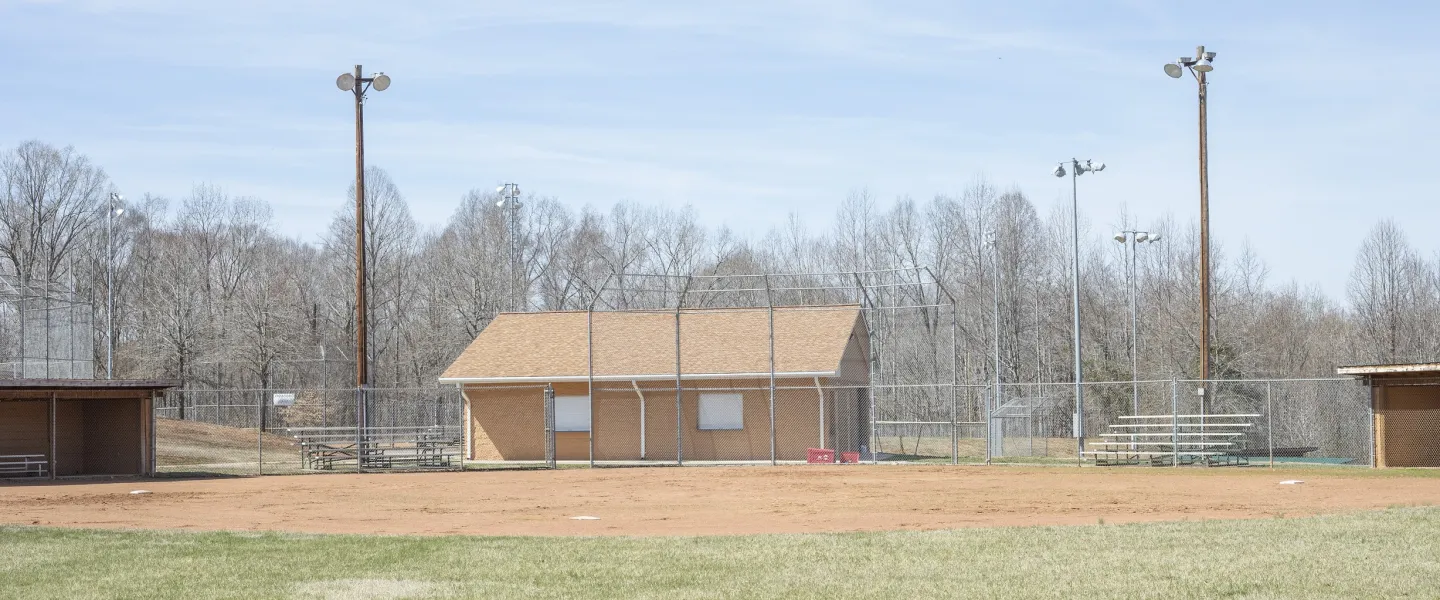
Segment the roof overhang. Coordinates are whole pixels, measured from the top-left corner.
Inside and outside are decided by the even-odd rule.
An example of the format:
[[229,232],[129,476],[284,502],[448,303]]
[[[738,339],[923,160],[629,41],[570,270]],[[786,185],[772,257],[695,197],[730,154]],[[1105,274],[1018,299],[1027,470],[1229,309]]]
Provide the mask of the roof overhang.
[[1401,375],[1408,375],[1421,376],[1428,375],[1440,377],[1440,363],[1413,363],[1409,364],[1361,365],[1336,367],[1337,375],[1346,375],[1358,377],[1368,376]]
[[0,400],[28,400],[49,398],[72,399],[92,399],[96,400],[144,398],[160,391],[178,387],[180,382],[171,380],[131,380],[87,379],[0,379]]
[[[587,375],[503,377],[480,377],[470,378],[456,377],[439,379],[439,383],[456,385],[471,384],[550,383],[601,381],[672,381],[676,379],[675,374],[608,375],[585,376]],[[681,380],[748,379],[770,378],[771,372],[757,372],[755,373],[685,373],[680,375]],[[834,377],[838,374],[832,370],[824,372],[774,372],[776,378],[807,378]]]

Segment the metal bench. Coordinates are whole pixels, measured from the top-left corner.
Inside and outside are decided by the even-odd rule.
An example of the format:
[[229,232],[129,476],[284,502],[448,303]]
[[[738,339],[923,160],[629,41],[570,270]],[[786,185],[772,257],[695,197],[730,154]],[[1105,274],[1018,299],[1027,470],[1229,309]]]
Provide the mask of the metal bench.
[[1121,416],[1122,423],[1110,424],[1108,432],[1100,434],[1102,441],[1091,443],[1091,449],[1083,454],[1090,457],[1096,465],[1134,465],[1149,464],[1153,466],[1188,464],[1221,465],[1241,465],[1249,463],[1245,449],[1246,431],[1255,425],[1247,420],[1263,416],[1256,414],[1216,414],[1212,415],[1149,415]]
[[398,468],[435,469],[451,468],[460,465],[461,436],[459,427],[426,426],[422,427],[375,427],[359,431],[352,427],[319,427],[286,429],[286,433],[297,439],[303,468],[319,470],[334,470],[337,466],[352,465],[360,469],[394,469]]
[[18,454],[16,455],[0,455],[0,477],[42,477],[47,475],[48,461],[45,454]]

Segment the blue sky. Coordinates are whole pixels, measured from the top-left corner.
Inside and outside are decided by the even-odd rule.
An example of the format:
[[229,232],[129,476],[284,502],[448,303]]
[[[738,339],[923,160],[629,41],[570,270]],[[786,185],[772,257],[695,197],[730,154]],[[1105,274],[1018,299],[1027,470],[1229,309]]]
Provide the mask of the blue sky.
[[1396,217],[1426,256],[1440,249],[1427,224],[1440,222],[1436,170],[1440,85],[1420,66],[1430,59],[1437,9],[1427,3],[1289,2],[1066,2],[668,1],[422,2],[254,0],[248,2],[143,0],[130,2],[0,0],[0,60],[7,84],[0,98],[0,148],[28,139],[73,145],[105,167],[122,193],[183,197],[194,183],[207,182],[272,203],[281,232],[314,241],[341,204],[353,171],[353,112],[332,80],[358,63],[393,76],[393,86],[367,103],[367,160],[390,171],[423,224],[441,225],[466,190],[510,180],[569,204],[606,207],[620,200],[693,207],[703,221],[757,234],[797,212],[828,228],[838,201],[865,187],[884,200],[959,192],[979,177],[1027,192],[1043,212],[1068,197],[1068,183],[1048,174],[1055,162],[1072,157],[1103,159],[1110,168],[1081,182],[1081,205],[1098,236],[1128,211],[1143,225],[1166,214],[1187,223],[1197,216],[1195,84],[1163,76],[1161,65],[1204,44],[1218,55],[1210,89],[1211,206],[1215,240],[1234,248],[1247,239],[1271,267],[1272,279],[1318,285],[1339,300],[1360,241],[1378,218]]

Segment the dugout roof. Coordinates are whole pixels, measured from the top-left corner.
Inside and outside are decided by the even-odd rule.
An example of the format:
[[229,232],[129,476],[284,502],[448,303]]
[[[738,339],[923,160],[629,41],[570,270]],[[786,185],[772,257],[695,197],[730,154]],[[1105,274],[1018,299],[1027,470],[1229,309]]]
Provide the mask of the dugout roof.
[[0,379],[0,400],[46,398],[53,395],[61,397],[82,396],[87,399],[124,399],[148,396],[157,391],[178,387],[179,382],[172,380],[139,380],[127,379],[121,380],[99,379]]

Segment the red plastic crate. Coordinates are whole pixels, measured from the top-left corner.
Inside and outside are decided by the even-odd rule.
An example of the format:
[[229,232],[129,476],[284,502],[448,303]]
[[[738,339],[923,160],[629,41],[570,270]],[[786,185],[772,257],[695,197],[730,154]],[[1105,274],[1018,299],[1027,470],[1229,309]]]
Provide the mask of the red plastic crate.
[[825,449],[809,448],[807,451],[807,463],[835,463],[835,452],[830,449]]
[[860,461],[860,452],[840,452],[840,462],[843,464],[858,464]]

